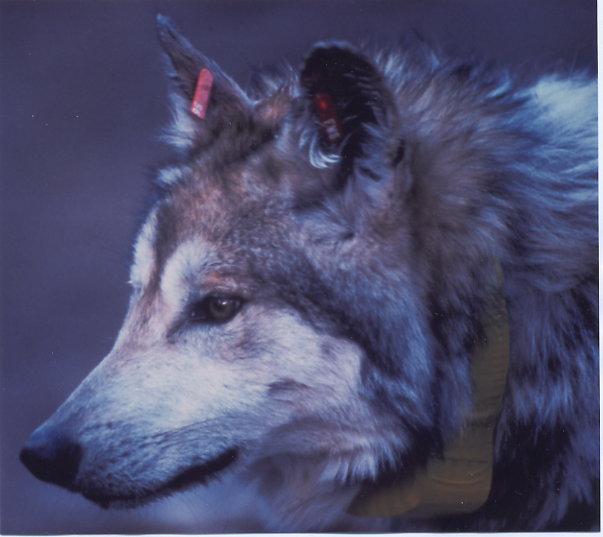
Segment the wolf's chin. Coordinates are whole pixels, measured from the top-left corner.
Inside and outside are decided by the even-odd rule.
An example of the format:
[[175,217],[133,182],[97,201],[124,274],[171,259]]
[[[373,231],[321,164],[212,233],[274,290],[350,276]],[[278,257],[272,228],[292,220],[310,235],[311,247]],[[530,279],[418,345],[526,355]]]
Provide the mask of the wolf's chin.
[[192,466],[177,474],[172,478],[155,488],[138,491],[131,494],[110,494],[94,491],[82,491],[83,496],[103,508],[127,509],[141,506],[163,498],[177,492],[185,490],[194,486],[206,484],[234,462],[237,458],[238,449],[232,448],[212,459],[201,464]]

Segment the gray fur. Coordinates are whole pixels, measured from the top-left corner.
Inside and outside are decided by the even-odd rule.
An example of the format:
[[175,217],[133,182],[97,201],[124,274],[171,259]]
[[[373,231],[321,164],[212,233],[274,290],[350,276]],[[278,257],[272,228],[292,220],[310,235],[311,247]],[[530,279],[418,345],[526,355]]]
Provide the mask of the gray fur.
[[[204,439],[197,425],[173,433],[183,447],[185,464],[210,459],[236,441],[255,446],[241,452],[245,479],[256,481],[274,509],[265,522],[267,528],[294,531],[345,527],[343,512],[362,483],[416,468],[438,454],[460,429],[472,401],[469,356],[482,337],[482,325],[493,301],[502,293],[508,306],[511,342],[510,370],[496,434],[494,484],[486,505],[471,515],[425,521],[392,520],[390,529],[543,530],[560,523],[574,504],[594,507],[599,473],[596,83],[581,73],[553,74],[523,85],[511,75],[438,57],[428,49],[366,54],[342,43],[319,43],[306,60],[300,77],[293,67],[258,82],[252,99],[214,64],[196,51],[164,18],[159,18],[160,37],[173,71],[174,122],[167,136],[181,151],[181,162],[158,174],[158,200],[140,242],[152,246],[152,254],[137,254],[150,275],[136,277],[133,305],[114,352],[41,430],[50,438],[86,405],[96,413],[69,427],[83,444],[101,436],[121,458],[143,438],[142,454],[107,485],[97,469],[86,482],[82,468],[95,465],[85,458],[72,487],[95,499],[86,487],[99,487],[104,502],[123,495],[144,502],[170,473],[168,460],[151,479],[147,466],[162,457],[144,454],[156,441],[167,458],[175,448],[169,432],[138,430],[147,395],[138,406],[120,408],[121,391],[131,394],[134,377],[153,387],[159,378],[145,371],[150,367],[173,379],[164,360],[152,356],[182,348],[222,349],[219,329],[192,333],[181,316],[167,322],[165,283],[189,269],[187,304],[211,284],[198,282],[181,249],[202,239],[208,253],[198,272],[222,271],[217,277],[245,294],[246,305],[235,322],[237,342],[221,367],[238,369],[253,356],[275,356],[289,344],[263,331],[265,311],[297,325],[301,342],[314,341],[324,370],[359,360],[357,386],[352,373],[340,378],[354,387],[354,397],[330,402],[294,424],[282,422],[284,409],[307,401],[308,394],[335,392],[337,374],[326,373],[319,393],[320,372],[303,378],[292,373],[266,380],[263,398],[272,405],[265,421],[275,426],[265,438],[253,425],[260,418],[251,412],[248,424],[234,409],[221,421],[203,422]],[[337,143],[327,143],[312,104],[312,92],[328,90],[342,96],[337,104],[345,134]],[[215,81],[205,121],[186,114],[198,70],[211,68]],[[364,447],[344,453],[345,433],[368,419]],[[288,429],[296,424],[304,434],[303,448],[289,441]],[[310,493],[296,497],[301,483],[314,479]],[[149,365],[133,367],[133,356],[145,356]],[[504,269],[503,289],[498,288],[496,266]],[[332,453],[324,445],[334,430],[333,436]],[[196,368],[190,351],[185,362]],[[120,425],[109,432],[108,420]]]

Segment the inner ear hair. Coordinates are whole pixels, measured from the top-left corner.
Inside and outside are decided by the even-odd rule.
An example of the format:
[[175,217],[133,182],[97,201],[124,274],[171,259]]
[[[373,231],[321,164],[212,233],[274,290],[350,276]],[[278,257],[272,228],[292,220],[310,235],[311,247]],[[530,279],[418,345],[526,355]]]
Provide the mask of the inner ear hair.
[[[354,149],[359,149],[362,141],[362,126],[379,124],[378,116],[384,114],[385,106],[381,98],[382,81],[374,66],[363,56],[351,50],[344,45],[334,44],[329,46],[317,46],[307,59],[300,76],[301,82],[310,100],[314,100],[317,95],[327,95],[333,104],[335,111],[343,129],[342,137],[349,137]],[[328,142],[327,136],[322,136],[323,142]]]
[[[398,121],[392,94],[377,67],[364,55],[341,43],[318,45],[309,55],[300,73],[300,81],[308,102],[322,127],[318,139],[321,149],[326,152],[335,152],[339,154],[339,167],[335,181],[340,187],[355,170],[374,180],[379,180],[382,174],[373,165],[371,155],[376,152],[392,153],[391,133],[395,132]],[[404,151],[398,147],[396,154],[386,159],[395,165],[400,161]]]

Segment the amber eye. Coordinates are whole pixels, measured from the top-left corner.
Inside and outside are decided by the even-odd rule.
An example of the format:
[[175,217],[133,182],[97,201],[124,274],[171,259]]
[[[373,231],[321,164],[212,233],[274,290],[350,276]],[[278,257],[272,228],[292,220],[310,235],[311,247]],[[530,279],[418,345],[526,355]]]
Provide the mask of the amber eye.
[[209,295],[192,306],[189,313],[189,318],[192,323],[224,323],[230,321],[238,312],[242,306],[243,302],[240,298],[236,297],[220,295]]

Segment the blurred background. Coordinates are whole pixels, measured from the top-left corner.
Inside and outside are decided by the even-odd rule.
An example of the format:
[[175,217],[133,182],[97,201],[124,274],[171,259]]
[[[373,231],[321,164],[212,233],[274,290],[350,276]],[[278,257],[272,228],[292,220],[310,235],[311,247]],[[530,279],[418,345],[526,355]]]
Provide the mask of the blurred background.
[[[0,59],[1,295],[0,299],[1,435],[0,532],[4,534],[136,533],[257,530],[244,513],[239,517],[224,516],[224,503],[245,502],[245,492],[228,483],[186,494],[134,511],[103,511],[80,497],[34,479],[17,460],[20,446],[32,430],[45,420],[109,350],[126,309],[130,244],[137,229],[153,167],[170,153],[157,139],[163,124],[167,123],[166,85],[153,19],[158,10],[171,17],[198,48],[214,59],[243,86],[256,66],[275,64],[285,59],[297,64],[315,41],[331,38],[393,44],[413,30],[454,53],[483,55],[503,65],[534,71],[562,65],[596,72],[596,0],[193,0],[0,1]],[[198,518],[208,522],[193,525]]]

